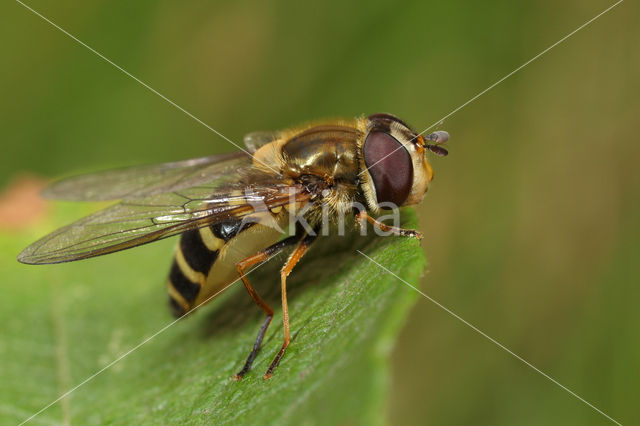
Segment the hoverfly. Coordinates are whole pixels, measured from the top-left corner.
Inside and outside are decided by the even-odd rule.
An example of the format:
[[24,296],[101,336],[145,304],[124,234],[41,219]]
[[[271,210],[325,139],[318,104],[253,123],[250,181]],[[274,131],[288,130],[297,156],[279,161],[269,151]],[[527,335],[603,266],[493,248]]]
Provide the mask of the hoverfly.
[[[280,361],[290,341],[289,318],[286,293],[286,278],[317,237],[321,210],[329,211],[331,215],[354,215],[362,226],[367,222],[392,234],[421,238],[420,232],[390,226],[378,221],[366,212],[378,213],[382,203],[392,203],[398,206],[415,205],[421,201],[434,174],[426,156],[427,150],[443,157],[448,152],[440,145],[448,139],[448,132],[438,131],[424,137],[409,128],[403,121],[389,114],[375,114],[368,117],[308,125],[277,132],[253,132],[244,137],[247,151],[156,165],[127,168],[75,177],[60,181],[45,190],[44,195],[50,198],[83,201],[123,200],[118,203],[55,231],[27,247],[18,257],[18,261],[29,264],[45,264],[73,261],[106,254],[181,234],[168,279],[169,306],[176,317],[188,314],[230,283],[240,278],[254,302],[266,315],[246,362],[234,378],[240,380],[250,369],[274,312],[255,290],[244,274],[252,268],[290,246],[296,246],[281,270],[281,282],[284,336],[283,344],[264,376],[269,378]],[[304,211],[303,217],[311,227],[296,226],[294,232],[283,233],[294,210]],[[358,212],[353,209],[354,200],[366,207]]]

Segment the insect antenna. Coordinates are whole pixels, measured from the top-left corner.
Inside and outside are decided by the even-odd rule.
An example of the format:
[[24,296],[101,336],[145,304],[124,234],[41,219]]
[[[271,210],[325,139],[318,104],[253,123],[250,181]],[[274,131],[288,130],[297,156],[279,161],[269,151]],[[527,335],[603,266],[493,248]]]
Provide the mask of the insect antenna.
[[435,154],[442,157],[448,155],[448,151],[440,145],[443,144],[449,140],[449,132],[438,130],[428,135],[425,139],[434,143],[430,144],[426,144],[425,147]]

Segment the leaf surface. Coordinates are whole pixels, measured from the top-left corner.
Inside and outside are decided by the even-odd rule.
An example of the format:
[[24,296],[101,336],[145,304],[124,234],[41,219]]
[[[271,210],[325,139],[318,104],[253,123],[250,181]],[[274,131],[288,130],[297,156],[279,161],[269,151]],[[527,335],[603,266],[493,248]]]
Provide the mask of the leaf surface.
[[[417,293],[355,251],[359,249],[415,286],[425,266],[423,251],[415,240],[395,237],[360,236],[356,234],[345,237],[322,237],[289,277],[288,290],[293,341],[271,380],[263,381],[262,376],[281,344],[282,332],[278,270],[285,258],[282,254],[253,272],[248,278],[277,312],[253,368],[241,383],[229,379],[241,367],[264,317],[238,283],[204,308],[170,327],[36,417],[31,424],[135,424],[200,423],[281,424],[383,424],[389,379],[388,354]],[[0,416],[8,425],[20,422],[173,321],[166,308],[165,280],[175,240],[163,241],[137,249],[90,260],[61,265],[31,266],[18,264],[14,255],[36,235],[0,233],[0,263],[4,275],[1,317],[3,331],[0,346]],[[78,216],[80,207],[58,207],[52,228]],[[417,226],[412,210],[404,214],[404,227]]]

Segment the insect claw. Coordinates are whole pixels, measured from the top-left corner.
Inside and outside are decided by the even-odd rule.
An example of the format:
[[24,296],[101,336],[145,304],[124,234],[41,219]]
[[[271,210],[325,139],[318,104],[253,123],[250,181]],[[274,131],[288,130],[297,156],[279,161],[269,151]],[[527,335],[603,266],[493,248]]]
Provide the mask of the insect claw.
[[238,382],[242,380],[243,378],[243,376],[238,374],[234,374],[232,377],[233,380]]
[[419,242],[420,241],[423,239],[423,234],[421,232],[417,231],[413,231],[409,236],[416,238]]
[[273,376],[273,374],[272,373],[268,373],[264,375],[263,378],[265,380],[271,379]]

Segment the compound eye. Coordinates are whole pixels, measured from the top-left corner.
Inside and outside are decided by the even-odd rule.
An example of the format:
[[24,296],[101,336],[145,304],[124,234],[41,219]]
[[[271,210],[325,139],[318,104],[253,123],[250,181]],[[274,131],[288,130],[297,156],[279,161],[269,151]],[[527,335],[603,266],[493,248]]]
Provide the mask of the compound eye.
[[413,181],[413,168],[411,156],[404,146],[392,136],[384,132],[371,132],[367,137],[364,146],[364,160],[372,179],[378,203],[389,202],[401,206],[407,198],[411,190]]

